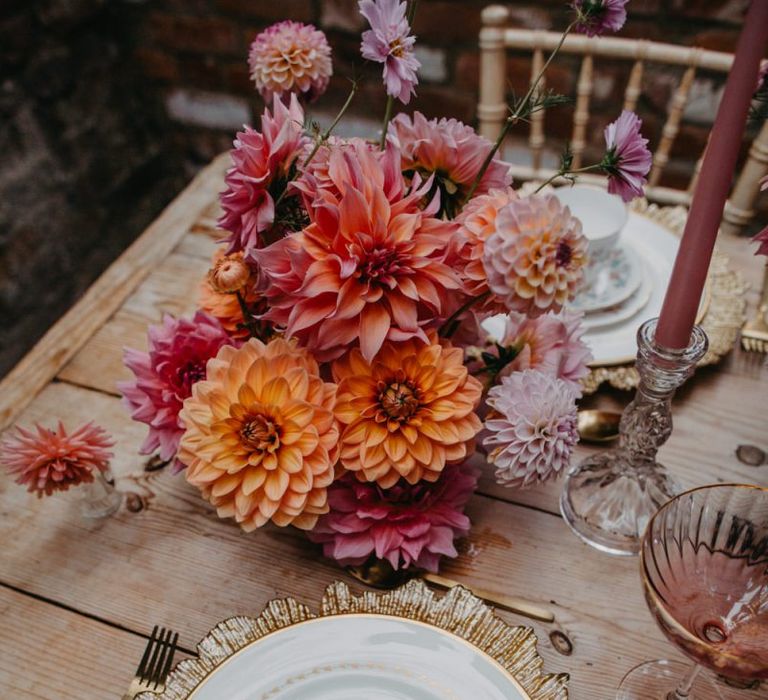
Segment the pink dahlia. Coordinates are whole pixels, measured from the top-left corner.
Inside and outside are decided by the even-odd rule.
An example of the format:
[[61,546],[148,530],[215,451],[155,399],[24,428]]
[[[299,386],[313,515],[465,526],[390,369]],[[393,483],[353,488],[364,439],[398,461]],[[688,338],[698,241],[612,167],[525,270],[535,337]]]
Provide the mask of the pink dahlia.
[[592,357],[591,351],[582,339],[581,315],[564,312],[559,314],[549,313],[532,319],[513,311],[507,315],[504,337],[498,344],[506,348],[514,348],[517,353],[512,361],[502,371],[503,376],[526,369],[532,369],[563,380],[572,386],[579,396],[581,395],[581,381],[589,372],[588,364]]
[[[287,185],[292,167],[307,140],[303,133],[304,114],[294,94],[288,108],[275,96],[272,115],[266,108],[261,118],[262,132],[257,131],[247,126],[237,134],[231,154],[233,165],[227,172],[225,179],[226,189],[220,196],[220,202],[224,213],[218,222],[220,227],[230,232],[222,241],[228,243],[227,254],[262,246],[267,236],[283,212],[276,212],[275,207]],[[284,209],[296,205],[295,197],[287,197],[282,203]]]
[[586,34],[590,36],[599,36],[611,32],[617,32],[624,26],[627,16],[626,5],[629,0],[573,0],[572,6],[578,12],[578,22],[575,28],[577,32]]
[[648,142],[640,132],[642,121],[634,112],[624,110],[617,120],[608,125],[605,130],[605,137],[607,152],[601,164],[602,169],[608,174],[608,192],[619,195],[626,203],[644,194],[643,188],[647,181],[647,176],[652,164],[652,156],[647,146]]
[[88,423],[68,434],[60,421],[57,429],[46,429],[36,423],[36,432],[17,427],[15,432],[6,434],[0,442],[0,463],[10,475],[16,477],[16,483],[26,485],[29,492],[35,493],[39,497],[50,495],[55,491],[66,491],[72,486],[94,481],[94,471],[107,471],[112,454],[109,450],[115,443],[104,430],[92,423]]
[[768,227],[766,227],[752,239],[752,241],[760,244],[760,245],[755,254],[758,255],[764,255],[768,256]]
[[425,327],[436,325],[462,282],[445,261],[455,232],[455,224],[436,218],[436,200],[422,208],[421,203],[430,183],[407,192],[398,166],[400,155],[393,147],[380,154],[358,144],[352,148],[332,151],[328,175],[334,187],[320,190],[309,212],[311,223],[307,228],[253,253],[269,283],[266,293],[270,309],[263,318],[286,328],[287,336],[296,336],[322,362],[337,358],[358,341],[364,358],[370,362],[386,340],[399,341],[414,337],[428,343]]
[[297,93],[309,102],[320,96],[326,89],[332,74],[331,50],[324,33],[312,25],[291,21],[281,21],[269,27],[257,35],[250,47],[249,58],[250,73],[257,89],[267,103],[271,102],[274,96],[281,97],[287,93]]
[[[206,362],[216,356],[221,346],[236,344],[216,319],[198,310],[193,319],[175,319],[167,314],[161,324],[149,328],[149,353],[129,348],[124,349],[124,363],[135,374],[135,379],[118,383],[118,389],[123,393],[123,402],[129,410],[133,419],[149,425],[149,434],[140,449],[140,454],[150,454],[158,450],[162,460],[169,461],[174,459],[184,430],[179,414],[184,400],[191,395],[193,384],[206,377]],[[175,459],[174,472],[183,469],[183,464]]]
[[476,488],[478,474],[471,465],[464,463],[447,465],[438,481],[431,483],[421,482],[411,485],[402,479],[394,486],[384,489],[374,483],[360,482],[351,474],[346,474],[329,488],[330,513],[321,517],[316,527],[309,534],[310,539],[323,545],[324,554],[345,566],[361,564],[371,556],[388,561],[394,569],[413,567],[437,572],[441,556],[457,557],[454,540],[469,533],[470,522],[463,509]]
[[558,312],[568,300],[573,297],[582,280],[586,253],[587,241],[582,233],[581,224],[552,193],[529,196],[513,201],[500,210],[496,218],[496,230],[486,241],[482,259],[489,289],[508,310],[521,312],[529,316],[537,316],[549,311]]
[[538,371],[528,369],[503,378],[500,384],[490,389],[486,403],[495,411],[484,425],[491,434],[483,439],[483,444],[488,450],[488,461],[496,467],[496,477],[499,484],[515,487],[526,487],[546,480],[562,473],[569,463],[572,450],[578,440],[576,400],[577,394],[572,384]]
[[360,13],[369,21],[371,28],[362,34],[361,54],[364,58],[384,64],[383,77],[387,94],[398,99],[404,104],[408,104],[411,96],[415,94],[415,86],[418,82],[417,74],[420,64],[414,55],[413,48],[416,38],[410,34],[411,28],[406,18],[407,3],[396,0],[359,0]]
[[[408,176],[418,172],[424,179],[434,175],[434,187],[440,191],[442,211],[452,219],[458,214],[460,207],[492,147],[492,143],[458,120],[445,118],[428,120],[418,111],[411,116],[398,114],[389,125],[389,139],[399,147],[402,157],[402,169]],[[511,184],[510,165],[494,157],[478,186],[475,194],[483,194],[494,188],[506,188]]]

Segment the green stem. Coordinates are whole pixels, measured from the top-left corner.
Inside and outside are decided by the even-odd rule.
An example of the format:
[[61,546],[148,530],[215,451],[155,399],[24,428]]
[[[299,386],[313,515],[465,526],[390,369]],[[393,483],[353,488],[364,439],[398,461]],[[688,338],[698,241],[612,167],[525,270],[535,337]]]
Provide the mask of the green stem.
[[484,161],[469,190],[464,200],[465,203],[471,199],[484,175],[502,144],[512,126],[522,117],[535,90],[548,67],[561,48],[568,34],[572,31],[578,20],[569,25],[563,33],[558,44],[554,49],[530,86],[525,96],[517,105],[512,115],[508,117],[500,134]]
[[[305,160],[302,167],[306,168],[310,163],[316,154],[322,144],[326,142],[335,128],[343,117],[351,104],[357,89],[357,81],[352,82],[352,88],[344,104],[331,124],[321,136],[310,153]],[[283,196],[278,199],[278,203]]]
[[412,30],[413,21],[415,16],[416,8],[419,0],[411,0],[408,10],[407,19],[408,25]]
[[394,96],[388,95],[383,124],[381,137],[379,146],[380,150],[384,150],[386,145],[386,140],[388,129],[388,125],[390,121],[392,114],[394,102]]
[[476,303],[484,301],[489,297],[491,293],[489,290],[479,295],[471,298],[452,314],[441,326],[438,332],[441,337],[450,337],[456,330],[455,325],[456,321],[468,310]]
[[258,338],[258,334],[250,311],[240,291],[236,291],[236,295],[243,315],[244,324],[250,333],[251,337]]
[[534,193],[535,194],[539,193],[543,188],[551,183],[558,178],[569,175],[591,171],[603,168],[602,163],[598,163],[592,165],[570,170],[559,170],[538,186]]

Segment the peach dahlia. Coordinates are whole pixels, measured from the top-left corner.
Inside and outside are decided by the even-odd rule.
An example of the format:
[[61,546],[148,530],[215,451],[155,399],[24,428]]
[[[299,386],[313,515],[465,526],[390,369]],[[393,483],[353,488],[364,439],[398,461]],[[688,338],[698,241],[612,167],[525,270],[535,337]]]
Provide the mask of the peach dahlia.
[[386,343],[372,363],[367,362],[356,348],[333,364],[334,377],[340,386],[335,414],[342,425],[340,459],[342,466],[363,481],[377,482],[382,488],[391,488],[402,476],[410,485],[422,480],[435,482],[447,463],[463,460],[472,451],[474,438],[482,424],[474,412],[481,398],[482,384],[467,373],[461,349],[434,343],[425,345],[415,339],[397,343]]
[[320,380],[318,365],[307,351],[284,339],[275,339],[266,344],[253,339],[238,349],[227,346],[208,363],[206,379],[195,384],[192,396],[184,402],[181,417],[186,429],[179,450],[179,459],[187,465],[186,478],[215,506],[220,517],[232,517],[248,532],[270,521],[280,526],[293,525],[301,529],[312,529],[320,515],[328,511],[327,488],[333,480],[338,447],[339,429],[333,414],[337,386]]

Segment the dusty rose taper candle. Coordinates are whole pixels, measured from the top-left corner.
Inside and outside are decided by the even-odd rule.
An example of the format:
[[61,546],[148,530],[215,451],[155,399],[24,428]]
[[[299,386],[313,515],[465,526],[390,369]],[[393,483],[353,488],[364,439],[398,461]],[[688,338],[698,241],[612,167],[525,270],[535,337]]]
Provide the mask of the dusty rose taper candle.
[[749,108],[755,88],[760,61],[768,46],[768,0],[752,0],[738,43],[733,63],[719,107],[706,151],[684,231],[656,329],[655,338],[660,345],[670,348],[684,348],[688,346],[706,279],[719,226],[735,168]]

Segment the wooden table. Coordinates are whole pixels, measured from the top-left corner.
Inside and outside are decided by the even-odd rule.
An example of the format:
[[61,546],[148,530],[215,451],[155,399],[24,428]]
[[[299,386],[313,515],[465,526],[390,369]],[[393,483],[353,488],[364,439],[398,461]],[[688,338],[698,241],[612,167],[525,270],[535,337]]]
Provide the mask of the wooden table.
[[[120,488],[130,494],[120,513],[104,522],[90,525],[80,517],[76,491],[40,501],[0,475],[2,624],[0,632],[0,698],[98,699],[119,696],[126,688],[154,623],[178,629],[184,650],[192,654],[197,641],[219,621],[234,614],[257,614],[271,598],[291,595],[315,607],[326,585],[335,579],[351,580],[297,532],[270,527],[245,535],[233,523],[220,520],[182,476],[144,470],[148,459],[137,454],[147,427],[131,420],[120,402],[115,382],[129,375],[121,363],[122,346],[145,348],[147,324],[160,321],[162,313],[189,314],[194,309],[198,285],[215,245],[216,198],[227,162],[226,155],[211,163],[122,256],[0,385],[0,428],[37,421],[50,425],[60,417],[70,426],[93,418],[118,440],[113,465]],[[445,574],[468,584],[521,595],[555,610],[556,624],[534,624],[547,671],[570,673],[573,700],[609,699],[624,673],[643,660],[677,656],[654,623],[642,599],[636,560],[604,556],[577,541],[560,518],[557,505],[559,483],[527,491],[499,488],[487,473],[468,510],[474,526],[460,557],[445,566]],[[674,433],[661,456],[685,486],[732,480],[768,485],[768,469],[743,466],[733,454],[739,443],[766,445],[768,377],[764,358],[736,350],[717,367],[700,371],[677,396]],[[725,239],[722,244],[756,289],[762,269],[746,240]],[[573,645],[567,656],[552,646],[550,632],[560,630]],[[604,393],[597,402],[627,401],[626,395]],[[529,625],[529,620],[502,613],[508,621]]]

